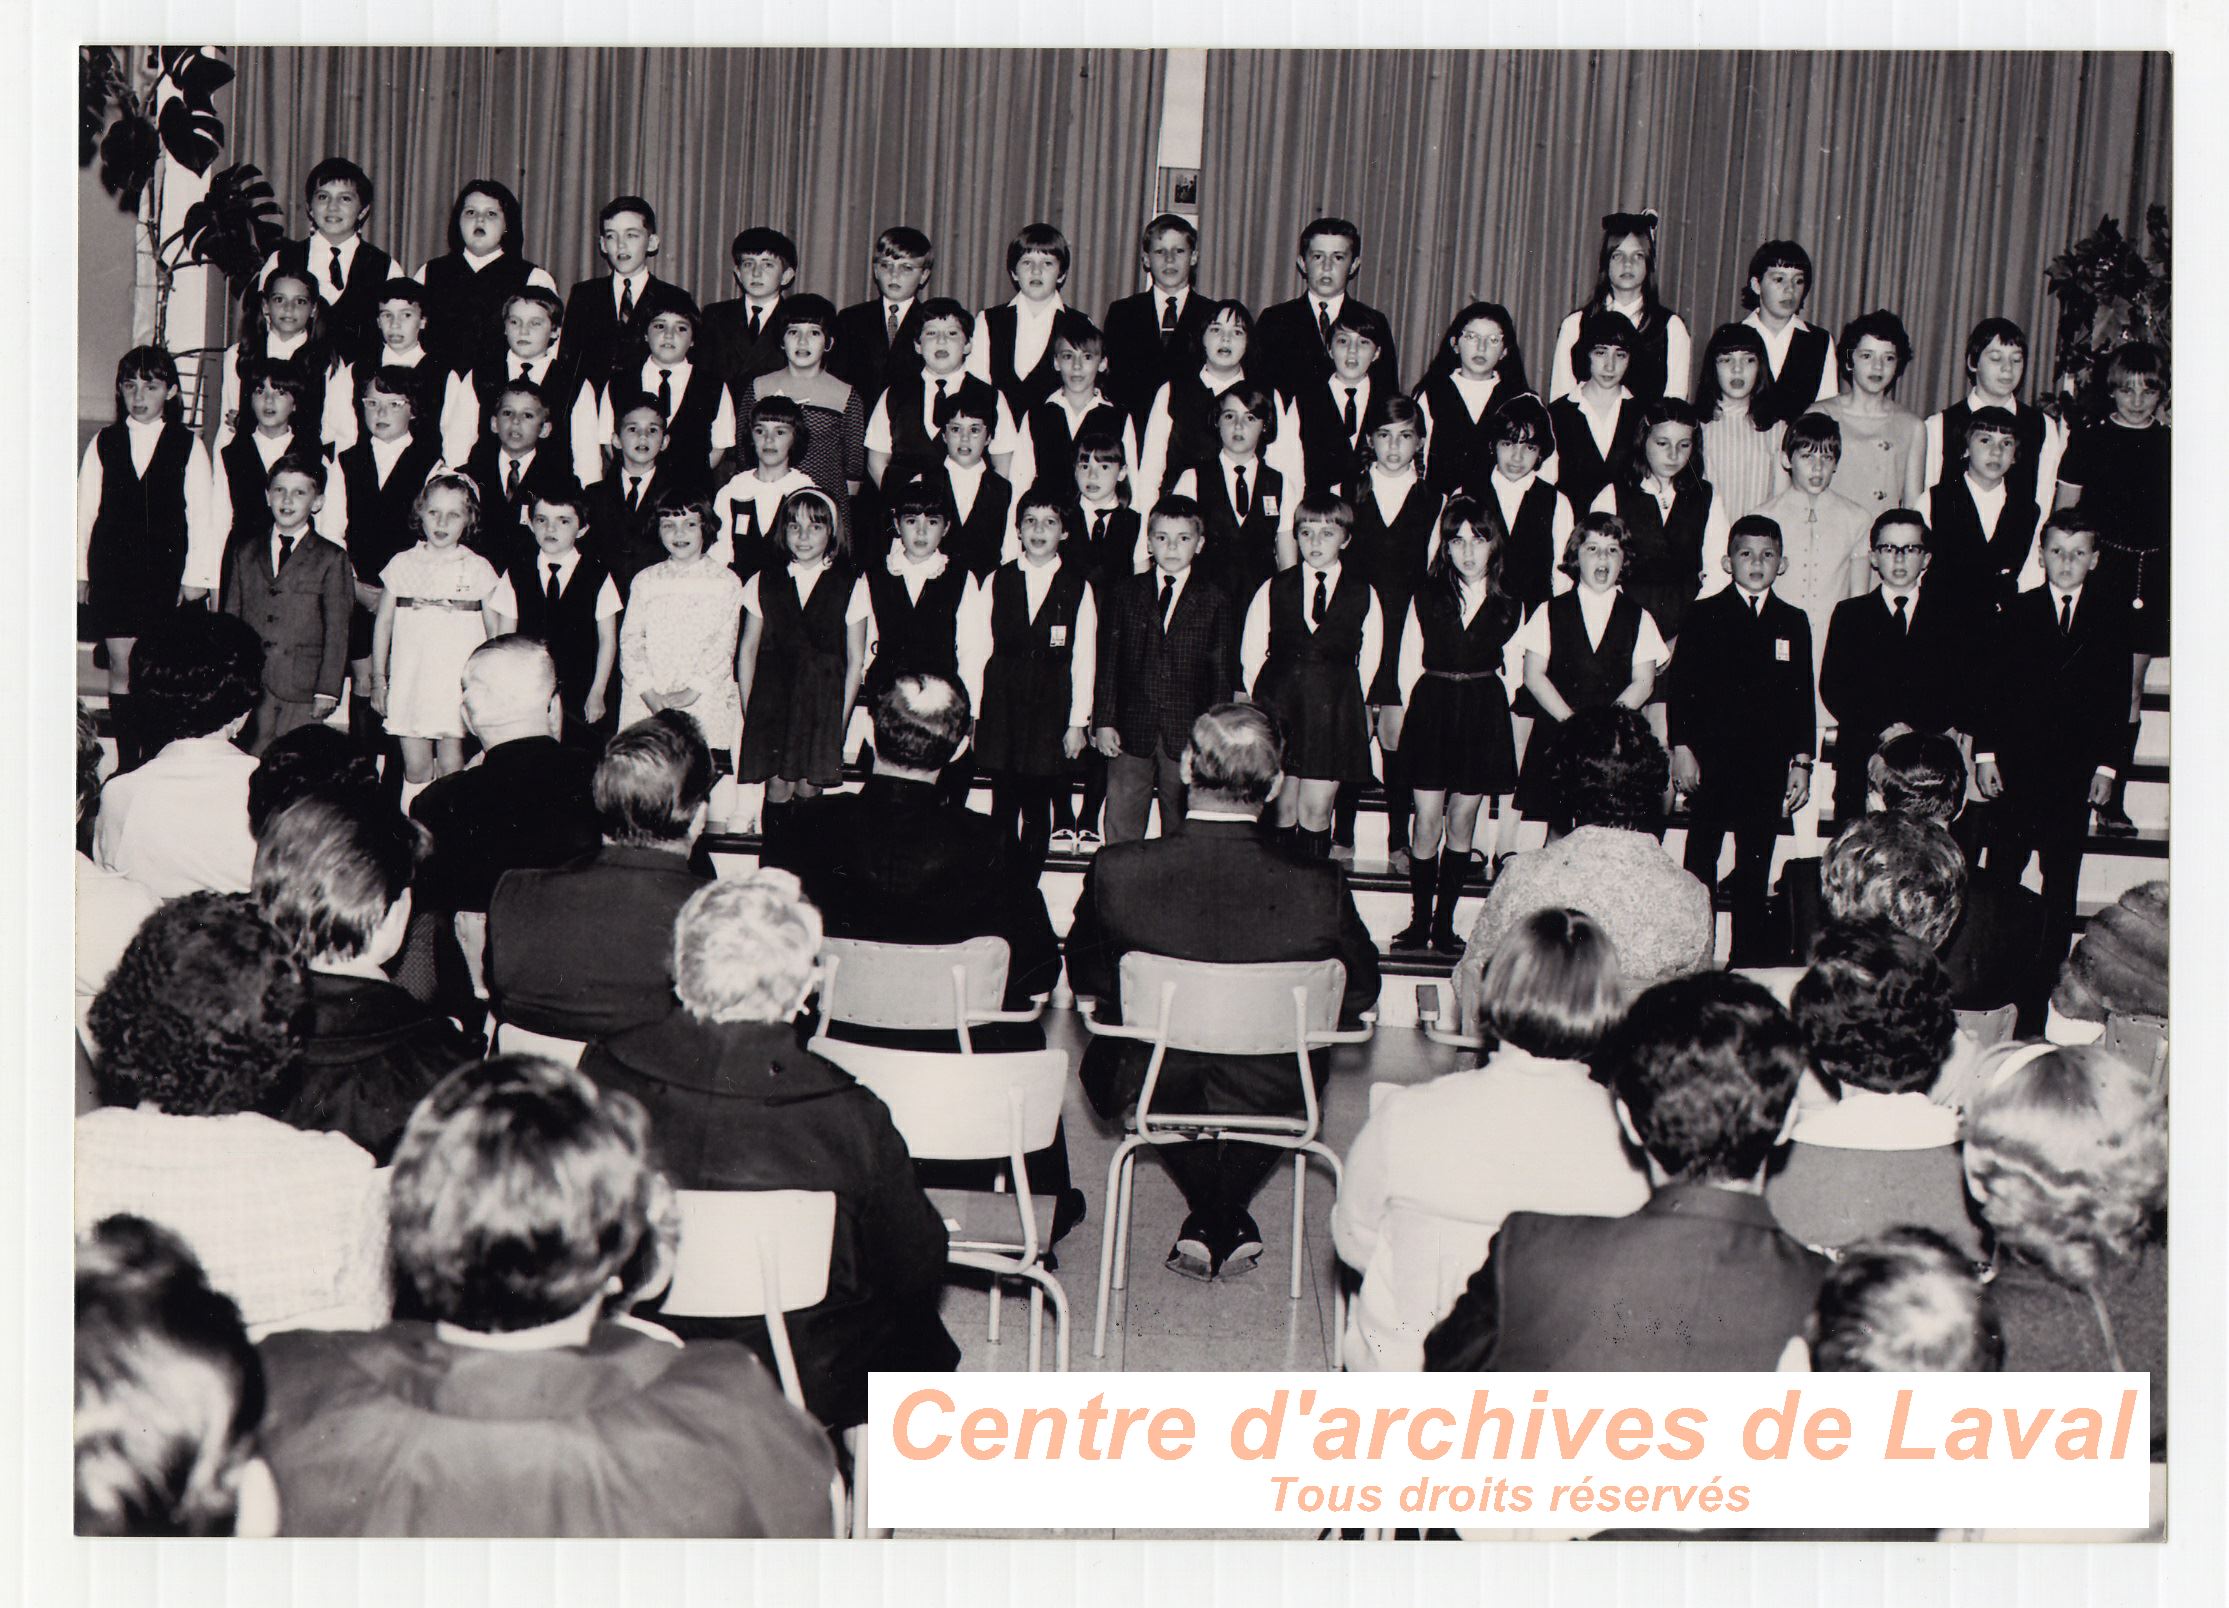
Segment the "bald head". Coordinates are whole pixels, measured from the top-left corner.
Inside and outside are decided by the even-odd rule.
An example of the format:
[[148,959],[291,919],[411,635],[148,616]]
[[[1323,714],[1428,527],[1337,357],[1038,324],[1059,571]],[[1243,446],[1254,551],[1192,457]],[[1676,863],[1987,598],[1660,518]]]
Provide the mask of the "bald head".
[[562,728],[554,662],[544,645],[530,638],[512,633],[489,641],[477,648],[467,661],[462,677],[463,707],[466,723],[485,748],[526,737],[557,736]]

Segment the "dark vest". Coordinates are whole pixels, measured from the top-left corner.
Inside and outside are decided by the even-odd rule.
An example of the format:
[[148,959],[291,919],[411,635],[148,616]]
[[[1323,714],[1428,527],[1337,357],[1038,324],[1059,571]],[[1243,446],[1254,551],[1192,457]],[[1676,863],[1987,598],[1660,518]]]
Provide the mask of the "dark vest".
[[1824,329],[1808,324],[1797,329],[1791,339],[1782,369],[1760,388],[1759,399],[1751,405],[1767,419],[1791,421],[1815,406],[1825,369],[1829,338]]
[[1633,482],[1620,480],[1615,489],[1617,513],[1628,529],[1629,548],[1619,581],[1628,598],[1650,611],[1667,641],[1677,636],[1686,611],[1701,587],[1702,542],[1714,491],[1708,482],[1693,476],[1677,487],[1671,515],[1667,521],[1654,498]]
[[[718,374],[703,362],[692,361],[687,388],[666,424],[667,439],[659,459],[662,466],[682,466],[681,470],[701,479],[709,470],[713,428],[726,387]],[[650,386],[643,386],[641,365],[630,364],[624,375],[613,378],[610,388],[610,409],[615,423],[634,402],[646,396],[656,398],[655,373]]]
[[1576,590],[1556,596],[1548,605],[1550,643],[1549,680],[1575,712],[1609,706],[1632,683],[1632,655],[1638,641],[1641,611],[1631,598],[1620,594],[1615,603],[1599,649],[1589,644]]
[[181,567],[185,556],[186,514],[185,483],[193,437],[181,424],[165,423],[143,477],[133,466],[127,425],[120,422],[104,427],[97,436],[97,451],[103,474],[101,499],[92,534],[92,543],[119,553],[145,554],[151,562],[166,562],[157,555],[174,555]]
[[510,297],[525,289],[536,266],[508,249],[503,255],[481,270],[470,269],[462,252],[435,257],[425,265],[425,288],[433,309],[426,345],[451,368],[460,371],[478,368],[485,360],[503,355],[502,308]]
[[1099,511],[1082,509],[1082,552],[1103,594],[1106,587],[1133,573],[1135,552],[1142,522],[1141,513],[1135,507],[1121,506],[1106,511],[1106,527],[1103,539],[1093,537]]
[[1355,434],[1349,435],[1344,424],[1344,386],[1336,378],[1304,391],[1297,413],[1308,491],[1321,492],[1350,482],[1366,465],[1360,442],[1362,415],[1367,406],[1357,386]]
[[[2014,460],[2004,479],[2009,491],[2008,512],[2011,502],[2037,503],[2040,460],[2048,424],[2040,410],[2024,406],[2014,411],[2016,450]],[[1944,410],[1942,424],[1942,470],[1936,485],[1955,487],[1962,483],[1965,470],[1964,443],[1973,410],[1963,399]]]
[[[380,293],[395,271],[389,254],[360,239],[338,299],[324,302],[324,316],[339,355],[360,367],[381,345],[375,325]],[[329,284],[330,246],[314,234],[308,238],[284,241],[275,253],[275,271],[282,270],[308,277],[321,288]]]
[[[1000,565],[990,581],[993,660],[1023,669],[1029,677],[1059,678],[1061,696],[1065,699],[1074,646],[1076,618],[1089,581],[1085,564],[1061,562],[1034,621],[1030,616],[1025,581],[1018,562]],[[1054,626],[1067,628],[1063,645],[1053,647],[1051,635]]]
[[1343,564],[1338,583],[1331,590],[1325,617],[1311,632],[1306,623],[1315,592],[1315,574],[1304,564],[1278,574],[1270,583],[1270,633],[1268,665],[1323,665],[1353,670],[1359,657],[1371,594],[1370,584],[1358,571]]
[[1412,485],[1390,525],[1384,520],[1366,469],[1345,490],[1354,512],[1353,536],[1341,564],[1359,567],[1379,587],[1391,614],[1414,593],[1426,573],[1429,544],[1437,529],[1444,498],[1421,479]]
[[[547,367],[541,384],[551,408],[550,433],[540,444],[536,453],[547,452],[569,466],[572,461],[571,439],[572,415],[582,383],[568,371],[562,359],[553,359]],[[499,357],[486,358],[472,370],[472,380],[479,404],[479,415],[475,446],[489,441],[497,402],[502,390],[516,371],[517,360],[504,350]]]
[[1242,525],[1237,516],[1218,452],[1193,467],[1195,494],[1206,522],[1206,544],[1198,562],[1220,582],[1241,619],[1257,588],[1275,572],[1275,540],[1279,516],[1265,510],[1266,499],[1277,499],[1281,509],[1284,489],[1281,473],[1256,459],[1256,472],[1248,473],[1249,515]]
[[1644,328],[1638,329],[1623,382],[1636,400],[1644,402],[1659,399],[1665,395],[1668,383],[1668,335],[1670,312],[1666,308]]
[[1166,452],[1164,484],[1172,483],[1183,468],[1216,458],[1221,444],[1213,421],[1220,394],[1209,389],[1200,379],[1197,367],[1176,375],[1168,383],[1169,438]]
[[1929,494],[1931,556],[1926,583],[1985,616],[2001,610],[2017,594],[2017,579],[2033,545],[2040,512],[2033,499],[2023,499],[2007,475],[2006,499],[1993,535],[1984,535],[1979,512],[1962,472],[1934,487]]
[[1640,406],[1634,399],[1622,402],[1615,423],[1611,448],[1606,456],[1597,448],[1586,410],[1574,395],[1550,403],[1549,410],[1555,436],[1558,460],[1558,486],[1570,499],[1576,516],[1589,510],[1602,487],[1623,476],[1636,448],[1634,427]]
[[808,655],[834,659],[840,667],[846,655],[846,615],[856,576],[841,563],[831,565],[816,584],[809,602],[800,605],[795,581],[786,564],[764,570],[760,576],[760,606],[764,623],[763,653],[766,647],[780,648],[791,660]]
[[1431,585],[1417,591],[1414,600],[1425,670],[1464,674],[1499,671],[1503,666],[1504,650],[1519,624],[1519,606],[1506,595],[1489,596],[1466,627],[1463,623],[1456,598],[1445,585]]
[[1017,346],[1019,313],[1010,302],[987,310],[981,319],[983,335],[989,344],[988,366],[991,382],[1005,399],[1010,412],[1017,418],[1027,416],[1038,404],[1046,400],[1060,383],[1053,359],[1053,341],[1049,339],[1034,368],[1025,376],[1015,372],[1015,350]]
[[1031,438],[1038,482],[1071,485],[1074,479],[1074,443],[1078,436],[1093,431],[1104,431],[1120,439],[1126,418],[1120,409],[1104,401],[1087,411],[1081,428],[1071,431],[1069,413],[1058,401],[1048,398],[1029,410],[1026,426]]
[[953,564],[978,577],[987,576],[1000,565],[1008,514],[1013,496],[1013,485],[994,470],[985,469],[971,512],[949,536],[944,550],[951,554]]
[[[934,381],[920,371],[894,379],[884,395],[886,417],[891,433],[892,461],[884,476],[883,486],[892,491],[908,479],[935,470],[942,461],[942,447],[929,432],[924,422],[925,398],[933,391]],[[948,395],[955,394],[968,377],[964,372],[946,377]]]
[[507,571],[519,611],[517,625],[518,633],[544,643],[550,651],[566,704],[578,707],[593,683],[598,651],[597,599],[610,572],[601,560],[583,551],[553,610],[547,598],[547,562],[537,550],[532,559],[519,559]]
[[902,672],[933,672],[957,678],[957,613],[970,577],[964,565],[950,559],[943,573],[924,584],[917,602],[909,594],[904,581],[879,563],[868,570],[866,578],[874,613],[878,646],[866,679],[865,697],[878,697]]
[[[251,434],[237,434],[220,455],[225,471],[230,507],[217,512],[228,519],[227,553],[240,544],[267,538],[273,526],[267,500],[268,471]],[[306,450],[302,432],[295,432],[286,451]]]
[[1486,406],[1474,421],[1451,375],[1443,375],[1427,383],[1419,393],[1427,407],[1432,423],[1425,468],[1428,485],[1445,495],[1484,484],[1493,467],[1493,453],[1486,443],[1486,426],[1494,406],[1505,398],[1498,380]]
[[1552,597],[1554,573],[1562,555],[1556,551],[1554,528],[1559,487],[1537,475],[1521,500],[1513,529],[1506,525],[1499,500],[1488,486],[1477,498],[1503,541],[1501,590],[1528,608],[1536,607]]
[[396,555],[414,545],[419,534],[411,524],[412,505],[441,456],[436,440],[413,437],[383,487],[379,482],[368,436],[336,459],[347,491],[348,515],[346,545],[358,579],[374,586],[387,563]]

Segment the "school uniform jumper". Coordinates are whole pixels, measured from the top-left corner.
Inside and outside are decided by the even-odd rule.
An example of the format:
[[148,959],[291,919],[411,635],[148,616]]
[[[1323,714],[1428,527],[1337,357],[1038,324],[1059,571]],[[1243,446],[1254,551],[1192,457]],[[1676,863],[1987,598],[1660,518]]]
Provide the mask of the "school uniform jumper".
[[[366,436],[336,459],[345,492],[348,515],[345,543],[358,582],[378,587],[387,563],[416,544],[421,534],[412,524],[412,507],[440,459],[439,446],[430,434],[410,440],[384,481],[380,479],[371,438]],[[372,611],[358,607],[352,615],[348,654],[353,661],[368,658],[372,650]]]
[[102,473],[102,489],[87,556],[91,629],[93,637],[139,637],[175,608],[187,558],[187,470],[195,440],[191,432],[176,422],[164,424],[144,476],[135,469],[126,425],[120,421],[99,431],[95,447]]
[[1384,707],[1401,702],[1395,679],[1407,607],[1424,580],[1445,498],[1420,478],[1412,482],[1389,522],[1376,493],[1373,473],[1365,467],[1344,491],[1355,515],[1352,539],[1342,554],[1342,565],[1359,568],[1377,587],[1385,617],[1385,643],[1378,672],[1368,693],[1371,704]]
[[1714,489],[1697,475],[1675,483],[1675,498],[1668,518],[1656,498],[1633,481],[1620,478],[1615,487],[1616,511],[1628,530],[1629,553],[1619,577],[1622,589],[1650,612],[1667,642],[1677,637],[1702,584],[1703,542]]
[[1449,496],[1461,489],[1476,497],[1494,468],[1494,453],[1486,442],[1486,425],[1494,406],[1504,399],[1498,373],[1490,380],[1484,401],[1475,414],[1451,371],[1428,380],[1415,395],[1431,421],[1425,461],[1426,479],[1433,489]]
[[[1550,648],[1546,677],[1575,713],[1611,706],[1633,681],[1632,659],[1639,641],[1643,608],[1621,590],[1615,598],[1599,646],[1589,643],[1577,589],[1552,598],[1547,605]],[[1517,804],[1524,815],[1555,820],[1568,813],[1557,772],[1566,724],[1541,719],[1534,726],[1517,789]]]
[[463,252],[445,253],[426,262],[420,272],[432,315],[428,320],[426,346],[445,367],[460,372],[471,371],[503,357],[502,310],[505,302],[527,288],[538,267],[508,248],[476,270]]
[[992,652],[984,668],[982,697],[973,739],[977,765],[989,773],[1044,778],[1065,778],[1072,768],[1062,746],[1074,703],[1072,668],[1078,615],[1090,581],[1087,563],[1062,559],[1034,619],[1030,616],[1025,580],[1017,562],[1001,565],[989,581]]
[[1509,693],[1503,679],[1504,654],[1522,619],[1519,603],[1503,594],[1485,598],[1466,623],[1449,588],[1427,584],[1416,591],[1412,600],[1424,671],[1409,694],[1399,750],[1414,788],[1477,795],[1503,795],[1514,791],[1518,778]]
[[1575,511],[1590,509],[1603,486],[1624,479],[1638,449],[1636,425],[1640,409],[1632,397],[1622,399],[1611,430],[1611,445],[1606,453],[1597,444],[1586,410],[1576,394],[1548,404],[1554,434],[1558,469],[1556,486],[1568,496]]
[[748,784],[778,778],[830,786],[840,780],[843,743],[843,692],[847,655],[847,617],[856,577],[842,564],[828,565],[807,599],[801,602],[789,565],[767,567],[755,577],[763,624],[737,770],[739,780]]
[[1325,616],[1310,628],[1316,579],[1320,573],[1305,565],[1280,573],[1267,583],[1270,629],[1268,658],[1251,691],[1257,703],[1275,712],[1285,729],[1284,769],[1290,777],[1363,783],[1372,777],[1368,717],[1356,663],[1363,647],[1364,627],[1373,598],[1371,584],[1361,571],[1342,565],[1336,587],[1328,589]]

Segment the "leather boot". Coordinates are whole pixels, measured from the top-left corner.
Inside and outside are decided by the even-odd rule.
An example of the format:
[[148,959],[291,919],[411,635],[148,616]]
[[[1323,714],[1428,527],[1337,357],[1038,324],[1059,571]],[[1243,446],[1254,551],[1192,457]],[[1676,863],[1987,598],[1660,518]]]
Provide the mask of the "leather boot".
[[1412,918],[1410,924],[1392,937],[1391,947],[1396,950],[1422,951],[1430,948],[1433,931],[1433,908],[1438,869],[1436,861],[1416,857],[1411,860],[1408,877],[1412,899]]
[[1468,854],[1444,849],[1437,862],[1437,886],[1433,920],[1430,938],[1431,946],[1440,953],[1461,956],[1467,943],[1455,930],[1455,917],[1470,866]]

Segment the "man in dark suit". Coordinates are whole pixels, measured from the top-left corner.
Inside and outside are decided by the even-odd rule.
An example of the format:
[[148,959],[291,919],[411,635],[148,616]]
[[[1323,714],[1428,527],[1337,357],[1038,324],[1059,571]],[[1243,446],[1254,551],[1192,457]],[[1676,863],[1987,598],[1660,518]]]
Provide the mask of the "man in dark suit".
[[[1326,383],[1333,372],[1330,348],[1330,325],[1349,304],[1374,315],[1390,330],[1384,315],[1348,297],[1348,285],[1360,266],[1361,242],[1359,227],[1344,218],[1326,217],[1309,222],[1301,232],[1296,263],[1308,290],[1304,296],[1266,308],[1256,321],[1252,349],[1264,373],[1278,391],[1289,397]],[[1388,396],[1399,390],[1397,350],[1389,333],[1369,371],[1374,392]]]
[[1729,973],[1703,973],[1658,984],[1641,995],[1598,1053],[1597,1073],[1608,1077],[1624,1129],[1643,1149],[1654,1192],[1648,1203],[1624,1218],[1512,1213],[1495,1234],[1486,1262],[1425,1344],[1428,1371],[1769,1371],[1790,1341],[1803,1333],[1829,1263],[1781,1230],[1762,1194],[1773,1152],[1785,1141],[1806,1054],[1790,1017],[1758,983]]
[[1131,419],[1141,436],[1151,405],[1161,386],[1197,357],[1211,302],[1195,292],[1198,234],[1188,219],[1166,212],[1150,221],[1141,233],[1140,252],[1150,288],[1111,303],[1103,327],[1107,394]]
[[739,404],[754,377],[784,368],[782,300],[796,277],[796,247],[786,234],[766,226],[742,229],[731,244],[732,272],[741,296],[709,304],[703,310],[700,339],[703,350],[699,361],[735,393]]
[[562,356],[570,374],[602,390],[629,347],[639,342],[650,317],[671,306],[693,303],[680,288],[653,275],[648,268],[660,245],[655,209],[639,196],[619,196],[599,209],[598,247],[611,272],[575,284],[567,298],[562,323]]
[[1143,574],[1122,576],[1108,591],[1100,624],[1093,723],[1095,746],[1108,761],[1107,838],[1110,843],[1142,839],[1152,799],[1159,794],[1163,835],[1181,830],[1185,809],[1180,763],[1197,716],[1238,689],[1237,634],[1229,596],[1194,565],[1205,543],[1205,521],[1195,500],[1173,495],[1158,502],[1147,521],[1152,567]]
[[[1272,717],[1250,706],[1225,703],[1196,719],[1182,761],[1191,812],[1184,831],[1148,842],[1111,843],[1094,858],[1079,900],[1067,952],[1072,988],[1119,1014],[1121,957],[1134,950],[1205,962],[1235,963],[1339,959],[1347,970],[1341,1024],[1354,1025],[1380,992],[1379,957],[1337,863],[1298,864],[1277,852],[1258,830],[1259,815],[1282,782],[1281,745]],[[1261,1236],[1248,1210],[1252,1197],[1286,1151],[1219,1138],[1159,1148],[1185,1197],[1189,1211],[1168,1265],[1187,1276],[1206,1278],[1245,1271],[1261,1255]],[[1288,1113],[1302,1104],[1292,1057],[1215,1057],[1177,1052],[1164,1060],[1156,1097],[1170,1110]],[[1151,1049],[1142,1042],[1102,1038],[1089,1045],[1081,1072],[1083,1086],[1100,1115],[1117,1119],[1138,1098]],[[1329,1066],[1320,1051],[1313,1065],[1319,1091]]]
[[539,1033],[588,1042],[659,1020],[673,1009],[671,961],[674,917],[705,880],[690,864],[690,851],[705,822],[713,776],[710,755],[697,722],[682,711],[664,710],[621,731],[608,743],[595,771],[593,793],[603,846],[555,870],[512,870],[497,884],[488,912],[486,980],[492,1008],[501,1021]]
[[924,321],[922,304],[934,266],[933,242],[918,230],[903,225],[885,229],[876,241],[870,268],[878,293],[874,298],[844,308],[838,315],[826,364],[829,373],[851,385],[868,411],[895,379],[921,373],[922,361],[918,343]]
[[1993,803],[1987,862],[1990,877],[2017,882],[2031,854],[2040,856],[2045,914],[2041,956],[2054,969],[2064,957],[2073,932],[2079,876],[2091,808],[2111,802],[2114,782],[2128,761],[2127,691],[2132,669],[2131,625],[2126,601],[2087,583],[2098,562],[2098,530],[2093,516],[2079,507],[2052,514],[2039,541],[2046,585],[2016,596],[2002,614],[1991,658],[1994,670],[1975,758],[1977,789]]
[[1674,783],[1691,799],[1684,868],[1709,886],[1716,882],[1721,846],[1729,830],[1735,837],[1736,861],[1731,881],[1734,965],[1773,965],[1766,932],[1768,885],[1779,822],[1807,803],[1817,740],[1809,622],[1804,612],[1773,594],[1772,584],[1785,570],[1782,533],[1774,520],[1750,514],[1734,523],[1724,564],[1735,584],[1691,606],[1670,677],[1667,711]]
[[1930,535],[1922,516],[1910,509],[1891,509],[1876,518],[1870,535],[1871,562],[1880,583],[1872,592],[1837,603],[1830,620],[1819,677],[1819,698],[1837,722],[1835,816],[1844,825],[1863,814],[1869,762],[1891,728],[1971,733],[1977,707],[1972,686],[1978,622],[1955,598],[1923,583],[1929,560]]

